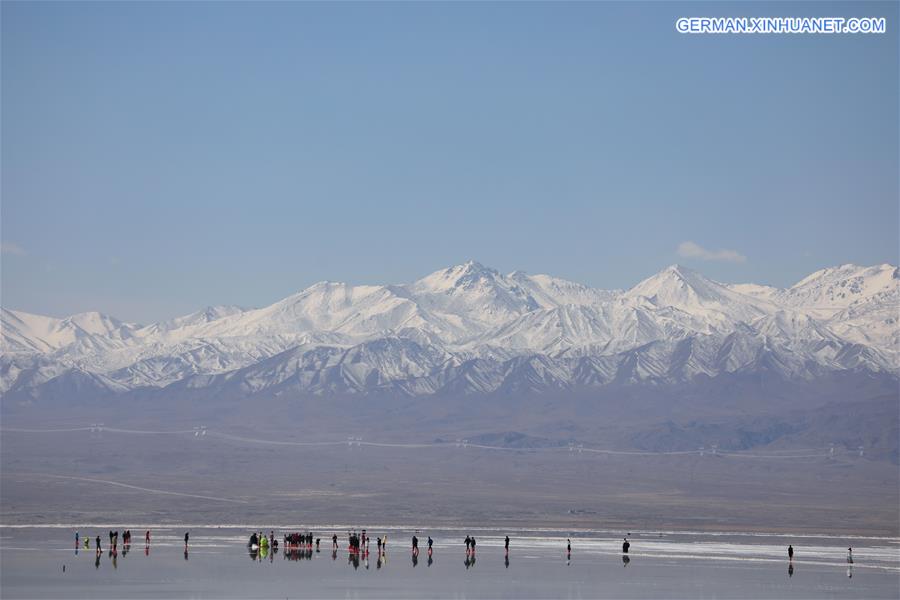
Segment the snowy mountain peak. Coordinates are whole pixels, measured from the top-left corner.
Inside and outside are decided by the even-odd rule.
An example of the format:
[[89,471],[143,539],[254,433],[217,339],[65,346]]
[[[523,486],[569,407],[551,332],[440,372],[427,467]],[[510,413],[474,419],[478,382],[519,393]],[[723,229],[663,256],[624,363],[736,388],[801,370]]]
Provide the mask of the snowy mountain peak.
[[87,311],[89,312],[78,313],[62,319],[61,323],[76,326],[88,333],[103,333],[123,325],[123,323],[114,317],[95,311]]
[[675,264],[642,281],[626,293],[631,296],[644,296],[662,305],[679,306],[687,302],[719,302],[728,297],[729,291],[723,286],[704,277],[698,273],[679,265]]
[[679,265],[671,265],[655,275],[639,283],[624,294],[622,298],[637,304],[646,301],[658,308],[674,308],[687,314],[707,319],[718,327],[731,326],[739,322],[748,322],[770,312],[775,309],[767,300],[739,293],[722,284],[709,279],[697,272]]
[[866,267],[850,264],[822,269],[808,276],[793,286],[779,293],[781,302],[790,306],[801,307],[814,311],[820,316],[831,316],[844,309],[896,293],[900,284],[900,274],[897,267],[887,264]]
[[673,263],[668,266],[661,271],[661,273],[670,273],[677,276],[684,277],[689,276],[692,274],[696,274],[696,271],[694,271],[677,263]]
[[897,267],[887,264],[865,267],[852,264],[847,264],[837,267],[831,267],[814,272],[790,288],[796,291],[814,288],[844,288],[839,290],[831,289],[835,293],[843,292],[865,296],[882,291],[892,285],[896,285],[900,275]]
[[143,331],[147,334],[151,334],[159,332],[166,332],[176,330],[184,327],[205,324],[227,317],[248,312],[246,308],[234,305],[220,305],[218,306],[208,306],[201,310],[183,316],[146,327]]
[[501,276],[498,272],[492,269],[485,267],[477,261],[470,260],[462,264],[445,268],[429,275],[417,282],[421,288],[428,288],[434,291],[449,291],[461,288],[470,288],[483,281],[490,282]]

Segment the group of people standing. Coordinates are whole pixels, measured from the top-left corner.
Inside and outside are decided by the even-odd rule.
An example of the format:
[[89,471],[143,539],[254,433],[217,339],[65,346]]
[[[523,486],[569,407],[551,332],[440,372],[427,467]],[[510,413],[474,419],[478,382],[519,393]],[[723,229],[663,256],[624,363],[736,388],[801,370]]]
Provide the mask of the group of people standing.
[[366,547],[367,541],[365,529],[359,535],[355,531],[351,532],[348,532],[348,549],[350,552],[357,553],[361,552]]
[[[108,530],[109,549],[114,552],[118,550],[119,535],[119,531]],[[75,531],[75,545],[77,549],[83,546],[84,549],[90,549],[91,543],[91,539],[87,536],[81,538],[79,531]],[[122,535],[123,550],[127,551],[132,542],[132,532],[129,530],[123,530]],[[95,548],[98,553],[102,551],[101,536],[97,535],[95,539]],[[145,544],[150,545],[150,529],[145,532]],[[185,543],[187,546],[187,533],[185,536]]]
[[[110,530],[108,534],[109,543],[108,548],[108,555],[111,561],[113,568],[117,568],[118,551],[119,543],[119,532]],[[75,530],[75,554],[78,555],[80,549],[91,550],[91,536],[86,536],[82,537],[79,531]],[[122,545],[122,556],[126,557],[131,548],[132,538],[132,532],[129,530],[124,530],[121,535]],[[96,535],[93,542],[94,549],[96,553],[96,557],[94,563],[95,568],[99,569],[101,558],[103,551],[101,539],[101,535]],[[149,529],[145,533],[145,541],[144,554],[149,556],[151,535]],[[185,560],[188,558],[187,541],[188,537],[186,533],[185,538],[185,548],[184,552]],[[63,570],[65,573],[65,565],[63,565]]]
[[320,538],[314,538],[314,535],[310,531],[305,533],[290,533],[284,535],[284,541],[285,547],[292,547],[303,548],[311,550],[314,544],[317,551],[319,550]]
[[[110,530],[108,533],[109,537],[109,545],[112,549],[116,550],[118,546],[119,536],[119,530],[114,531]],[[130,530],[125,530],[123,534],[123,544],[130,544]]]
[[[310,532],[302,533],[296,532],[283,534],[283,542],[286,549],[306,549],[319,551],[321,538],[317,538]],[[355,530],[347,531],[347,548],[350,553],[368,554],[371,539],[363,528],[358,534]],[[271,549],[277,548],[278,544],[273,531],[268,537],[261,533],[253,533],[250,538],[249,545],[264,547]],[[474,555],[476,551],[477,541],[473,535],[467,535],[464,540],[467,555]],[[377,552],[379,556],[386,552],[387,542],[387,535],[376,537]],[[419,537],[414,534],[411,539],[411,551],[416,557],[419,553]],[[628,556],[631,545],[627,537],[623,539],[622,548],[623,558]],[[508,558],[510,545],[510,538],[507,534],[504,538],[504,553]],[[428,535],[427,540],[427,549],[429,556],[433,553],[434,540]],[[335,532],[332,536],[332,551],[336,552],[339,548],[338,543],[338,536]],[[567,558],[571,558],[572,547],[571,539],[567,539],[566,552]],[[789,548],[789,553],[793,557],[793,549]],[[184,541],[187,546],[187,533]]]
[[[312,532],[299,533],[299,532],[283,534],[283,541],[286,548],[301,548],[311,550],[314,545],[317,552],[319,550],[321,538],[315,538]],[[357,553],[368,552],[370,538],[364,529],[358,534],[354,531],[348,531],[348,551]],[[274,549],[279,546],[273,531],[267,536],[261,532],[252,532],[247,545]],[[467,555],[475,555],[477,542],[474,536],[467,535],[464,541]],[[377,550],[379,555],[386,553],[387,535],[376,538]],[[118,547],[119,532],[110,530],[108,535],[111,551]],[[123,544],[127,547],[131,544],[133,533],[129,530],[125,530],[122,535]],[[412,535],[412,554],[419,555],[419,537]],[[628,554],[631,545],[627,538],[623,538],[622,551],[624,556]],[[428,535],[427,542],[428,555],[432,555],[434,540]],[[338,551],[338,535],[332,534],[332,551]],[[505,555],[509,554],[510,539],[508,535],[504,538]],[[98,534],[95,540],[96,551],[101,552],[101,538]],[[145,533],[145,544],[149,546],[152,533],[148,529]],[[80,548],[80,534],[75,531],[75,546]],[[84,549],[90,549],[90,538],[83,538]],[[571,540],[567,538],[567,556],[571,556]],[[184,537],[185,550],[189,543],[189,532],[185,532]],[[794,552],[793,547],[789,545],[788,550],[789,558],[792,562]],[[848,549],[848,563],[852,563],[852,549]]]
[[[358,535],[355,531],[348,532],[348,550],[352,553],[368,554],[371,538],[364,528]],[[379,556],[386,552],[387,539],[387,535],[376,537],[376,549]],[[332,537],[333,546],[332,547],[333,551],[338,549],[337,542],[337,534]]]
[[[267,550],[271,547],[274,551],[278,547],[278,543],[274,535],[274,531],[270,531],[270,535],[268,537],[262,532],[256,532],[252,533],[249,539],[248,544],[251,548],[258,547],[258,548]],[[284,539],[288,539],[286,535]],[[185,541],[187,546],[187,538]]]
[[[414,534],[412,537],[412,552],[414,556],[418,556],[419,552],[418,543],[418,537]],[[428,554],[431,555],[433,551],[433,539],[429,536],[427,540]]]

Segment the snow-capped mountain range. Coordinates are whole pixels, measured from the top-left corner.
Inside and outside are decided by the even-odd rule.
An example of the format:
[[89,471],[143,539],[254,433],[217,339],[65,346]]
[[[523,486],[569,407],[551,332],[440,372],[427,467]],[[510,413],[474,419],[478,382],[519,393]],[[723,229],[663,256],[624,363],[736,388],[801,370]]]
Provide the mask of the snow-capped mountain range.
[[754,284],[721,284],[674,264],[628,290],[601,290],[545,275],[503,274],[472,261],[437,271],[411,284],[355,286],[324,281],[264,308],[213,307],[169,321],[142,326],[97,313],[84,313],[61,319],[2,309],[1,394],[23,400],[53,393],[117,393],[141,388],[210,389],[246,394],[261,392],[309,394],[386,392],[419,395],[447,393],[534,392],[621,383],[665,384],[724,374],[770,372],[789,378],[808,379],[825,372],[850,370],[900,374],[900,275],[897,267],[846,265],[817,271],[786,290]]

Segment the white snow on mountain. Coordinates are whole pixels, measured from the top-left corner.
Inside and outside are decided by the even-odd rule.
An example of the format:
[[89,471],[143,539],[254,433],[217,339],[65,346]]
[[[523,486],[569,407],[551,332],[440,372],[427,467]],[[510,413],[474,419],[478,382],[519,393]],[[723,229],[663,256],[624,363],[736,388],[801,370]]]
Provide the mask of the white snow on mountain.
[[220,306],[211,306],[199,311],[167,321],[162,322],[150,325],[142,330],[141,334],[145,336],[182,329],[189,326],[200,325],[245,312],[247,309],[238,306],[226,305]]
[[111,345],[132,338],[139,325],[124,323],[112,317],[96,312],[87,312],[60,319],[4,309],[0,309],[2,314],[3,351],[46,352],[70,346],[76,342],[93,339],[108,341]]
[[265,390],[323,394],[385,391],[408,394],[514,392],[633,382],[666,383],[725,373],[773,372],[785,377],[809,378],[826,371],[860,370],[897,375],[900,370],[900,276],[896,267],[846,265],[817,271],[786,290],[757,284],[721,284],[676,264],[626,290],[601,290],[557,278],[518,271],[506,275],[472,261],[432,273],[408,285],[351,285],[324,281],[259,310],[222,305],[149,326],[126,323],[99,313],[84,313],[61,319],[3,309],[0,392],[26,398],[75,390],[114,393],[149,387],[221,388],[248,394]]
[[731,322],[746,322],[775,310],[777,307],[764,298],[739,294],[727,286],[708,279],[696,272],[677,265],[672,265],[655,275],[639,283],[624,294],[626,298],[634,299],[644,297],[656,307],[672,307],[693,315],[700,316],[713,322],[723,324]]
[[741,284],[729,286],[732,290],[773,302],[779,305],[798,308],[821,318],[831,317],[840,311],[879,296],[896,292],[900,278],[897,267],[885,264],[868,267],[847,264],[842,266],[823,269],[813,273],[788,289],[780,289],[750,284]]

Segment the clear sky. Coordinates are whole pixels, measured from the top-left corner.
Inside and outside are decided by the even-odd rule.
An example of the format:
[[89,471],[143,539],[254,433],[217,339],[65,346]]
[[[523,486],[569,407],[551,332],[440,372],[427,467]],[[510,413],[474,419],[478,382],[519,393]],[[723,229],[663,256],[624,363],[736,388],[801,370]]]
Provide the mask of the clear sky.
[[[719,280],[789,285],[814,270],[841,263],[898,263],[898,3],[637,3],[365,3],[2,3],[2,306],[58,316],[93,309],[144,323],[216,304],[266,305],[322,279],[363,283],[408,282],[439,268],[472,258],[503,271],[545,272],[599,287],[627,287],[677,261]],[[681,35],[673,25],[680,16],[886,16],[889,32],[882,35]]]

